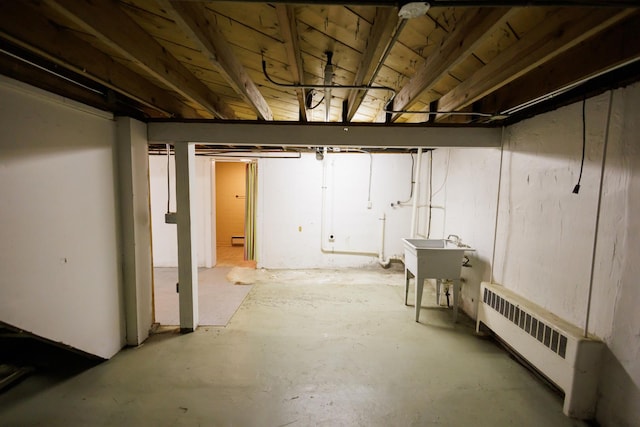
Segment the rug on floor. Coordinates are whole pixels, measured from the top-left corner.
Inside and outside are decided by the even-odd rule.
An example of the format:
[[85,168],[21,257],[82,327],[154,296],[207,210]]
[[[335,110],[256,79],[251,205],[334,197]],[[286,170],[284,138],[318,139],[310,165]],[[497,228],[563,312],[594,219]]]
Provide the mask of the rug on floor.
[[[198,270],[199,316],[198,324],[202,326],[226,326],[253,286],[236,286],[228,280],[227,276],[232,269],[231,267],[218,267]],[[154,295],[155,301],[155,321],[164,326],[179,325],[179,299],[176,290],[176,284],[178,280],[178,273],[177,268],[158,267],[154,269],[155,289]]]

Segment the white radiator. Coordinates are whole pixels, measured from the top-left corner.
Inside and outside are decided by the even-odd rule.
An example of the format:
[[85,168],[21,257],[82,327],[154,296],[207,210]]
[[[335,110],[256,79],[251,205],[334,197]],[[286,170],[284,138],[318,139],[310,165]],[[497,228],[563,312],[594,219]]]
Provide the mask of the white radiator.
[[582,330],[502,286],[483,282],[481,288],[476,329],[479,333],[481,323],[487,326],[511,348],[526,360],[565,393],[563,411],[566,416],[582,419],[592,419],[595,414],[596,394],[603,347],[603,343],[593,337],[584,337]]

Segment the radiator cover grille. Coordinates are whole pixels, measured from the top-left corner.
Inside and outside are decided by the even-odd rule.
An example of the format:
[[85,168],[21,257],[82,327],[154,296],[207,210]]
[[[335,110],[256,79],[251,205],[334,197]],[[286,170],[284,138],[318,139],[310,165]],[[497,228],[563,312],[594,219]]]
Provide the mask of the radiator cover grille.
[[563,359],[566,358],[567,336],[553,327],[548,325],[534,314],[522,309],[519,305],[513,304],[499,295],[486,288],[484,288],[483,302],[494,309],[504,317],[525,331]]
[[517,353],[539,372],[565,392],[563,412],[572,417],[586,419],[593,417],[595,413],[596,395],[603,347],[603,343],[592,335],[585,337],[582,330],[509,289],[495,283],[481,282],[476,328],[479,332],[481,323],[488,327],[513,351]]

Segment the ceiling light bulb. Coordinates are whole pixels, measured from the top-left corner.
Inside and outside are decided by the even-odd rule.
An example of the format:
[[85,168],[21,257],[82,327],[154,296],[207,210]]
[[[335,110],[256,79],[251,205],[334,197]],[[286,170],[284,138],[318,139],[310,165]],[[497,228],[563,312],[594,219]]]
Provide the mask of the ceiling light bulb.
[[410,2],[403,5],[398,12],[398,16],[403,19],[407,19],[416,18],[425,15],[430,8],[430,4],[426,2]]

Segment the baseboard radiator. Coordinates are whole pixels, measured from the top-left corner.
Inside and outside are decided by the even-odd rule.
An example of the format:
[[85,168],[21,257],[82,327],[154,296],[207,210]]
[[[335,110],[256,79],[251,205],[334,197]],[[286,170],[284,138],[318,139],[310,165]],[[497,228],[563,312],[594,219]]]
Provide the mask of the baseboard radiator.
[[482,282],[476,327],[479,333],[482,324],[486,326],[514,351],[564,392],[563,413],[568,416],[581,419],[591,419],[595,416],[596,394],[603,347],[603,343],[594,337],[584,337],[582,330],[500,285]]

